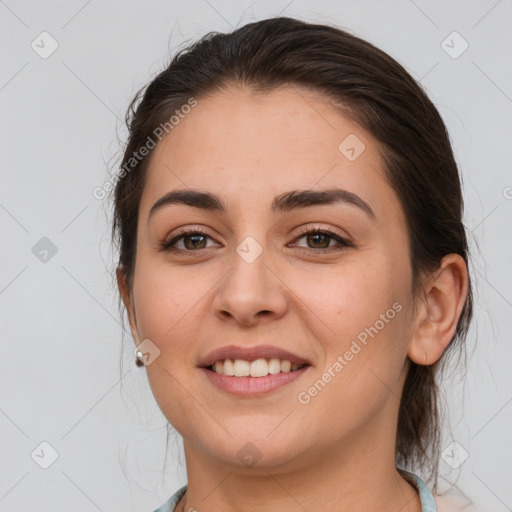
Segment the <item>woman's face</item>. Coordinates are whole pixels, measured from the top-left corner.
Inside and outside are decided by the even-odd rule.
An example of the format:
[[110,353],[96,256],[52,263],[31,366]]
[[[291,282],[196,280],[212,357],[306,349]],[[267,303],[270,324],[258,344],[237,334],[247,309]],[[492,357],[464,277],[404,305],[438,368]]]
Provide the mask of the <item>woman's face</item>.
[[[233,89],[200,100],[154,149],[141,201],[138,222],[136,262],[132,293],[132,329],[137,345],[144,340],[153,360],[146,368],[155,400],[171,424],[183,435],[186,450],[205,460],[229,466],[292,467],[362,450],[381,452],[385,444],[394,458],[394,429],[405,371],[412,324],[411,272],[405,219],[398,198],[385,180],[378,144],[370,134],[345,119],[325,101],[303,88],[281,88],[263,97],[254,97],[247,90]],[[262,385],[290,375],[260,377],[215,376],[201,365],[212,351],[226,347],[256,348],[247,361],[274,355],[257,349],[263,345],[286,350],[310,363],[291,380],[265,392]],[[164,195],[176,190],[214,195],[225,209],[171,202],[149,211]],[[159,245],[195,228],[208,234],[178,238],[170,249],[162,250]],[[308,195],[335,189],[347,191],[328,202],[326,194],[308,202]],[[216,381],[236,382],[238,391],[217,386]],[[314,228],[334,235],[309,233]],[[249,366],[244,362],[235,364],[239,369]]]

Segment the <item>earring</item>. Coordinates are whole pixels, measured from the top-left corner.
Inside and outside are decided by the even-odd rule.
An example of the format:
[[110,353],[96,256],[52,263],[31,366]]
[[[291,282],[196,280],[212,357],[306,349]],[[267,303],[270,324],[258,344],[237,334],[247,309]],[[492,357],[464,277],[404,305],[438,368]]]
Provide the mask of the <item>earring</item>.
[[141,367],[144,366],[143,358],[143,354],[140,350],[136,352],[136,356],[135,363],[137,367]]

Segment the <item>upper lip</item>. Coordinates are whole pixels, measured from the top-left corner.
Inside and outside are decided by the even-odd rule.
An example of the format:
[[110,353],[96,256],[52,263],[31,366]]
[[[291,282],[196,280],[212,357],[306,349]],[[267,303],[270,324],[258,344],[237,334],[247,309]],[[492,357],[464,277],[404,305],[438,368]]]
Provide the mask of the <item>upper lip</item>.
[[268,359],[275,358],[281,360],[288,360],[293,364],[311,364],[308,360],[280,347],[268,345],[263,345],[248,347],[242,347],[233,345],[229,345],[212,351],[205,358],[201,360],[198,366],[203,367],[208,367],[219,361],[227,359],[240,359],[248,361],[253,361],[262,358]]

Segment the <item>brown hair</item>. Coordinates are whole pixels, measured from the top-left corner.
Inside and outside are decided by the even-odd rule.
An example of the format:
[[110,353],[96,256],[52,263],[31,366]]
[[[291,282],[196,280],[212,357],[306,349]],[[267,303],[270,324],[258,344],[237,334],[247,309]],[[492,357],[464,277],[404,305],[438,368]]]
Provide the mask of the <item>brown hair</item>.
[[[341,29],[321,24],[313,24],[286,17],[278,17],[248,24],[228,34],[211,32],[175,55],[168,67],[135,96],[126,115],[129,136],[121,166],[126,171],[126,164],[159,126],[167,123],[172,115],[192,98],[200,98],[230,86],[246,86],[256,94],[264,94],[282,85],[299,85],[322,94],[339,108],[340,113],[369,132],[380,142],[386,179],[398,196],[408,224],[409,252],[413,275],[412,289],[415,294],[420,292],[424,277],[439,267],[443,257],[451,253],[460,254],[468,265],[468,249],[465,229],[462,222],[463,204],[459,175],[446,128],[437,110],[421,87],[398,62],[371,44]],[[430,366],[417,365],[411,361],[400,404],[396,442],[397,465],[407,468],[430,469],[430,476],[437,476],[440,434],[438,391],[439,366],[446,358],[444,354],[440,361]],[[119,251],[119,265],[131,289],[135,265],[138,210],[151,153],[135,165],[116,182],[112,234]],[[473,308],[471,279],[466,300],[448,351],[465,342]]]

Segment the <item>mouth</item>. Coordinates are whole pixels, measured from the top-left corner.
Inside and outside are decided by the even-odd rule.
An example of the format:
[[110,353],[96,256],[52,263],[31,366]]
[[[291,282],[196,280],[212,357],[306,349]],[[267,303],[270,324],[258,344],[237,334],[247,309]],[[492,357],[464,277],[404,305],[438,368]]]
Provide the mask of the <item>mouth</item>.
[[293,363],[289,360],[285,359],[271,358],[259,358],[251,361],[242,359],[228,359],[218,360],[213,364],[203,367],[208,370],[217,374],[233,377],[246,377],[261,378],[282,373],[291,373],[302,369],[310,365],[306,363],[301,364]]
[[[298,367],[293,369],[284,361],[285,370],[274,374],[268,373],[262,369],[257,377],[247,375],[247,364],[237,365],[233,373],[237,373],[240,375],[231,375],[221,374],[216,371],[214,365],[207,367],[200,368],[209,383],[216,389],[233,396],[234,395],[241,398],[256,398],[264,396],[295,381],[310,370],[311,365],[307,364],[295,365]],[[234,363],[237,361],[233,361],[233,369],[235,367]],[[242,366],[239,372],[238,366]]]
[[312,368],[312,362],[281,347],[272,345],[244,346],[230,345],[213,350],[203,359],[199,361],[198,367],[211,385],[222,392],[240,397],[257,397],[269,393],[297,380]]

